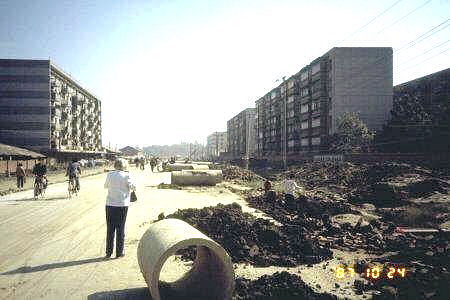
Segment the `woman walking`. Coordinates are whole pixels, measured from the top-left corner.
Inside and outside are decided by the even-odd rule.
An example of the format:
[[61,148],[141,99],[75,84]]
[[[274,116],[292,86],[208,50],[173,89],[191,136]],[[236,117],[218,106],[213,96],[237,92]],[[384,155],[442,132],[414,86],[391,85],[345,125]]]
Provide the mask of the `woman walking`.
[[104,187],[108,189],[108,193],[106,201],[106,219],[107,225],[106,248],[106,258],[110,258],[113,252],[114,240],[114,236],[116,236],[116,258],[123,257],[124,255],[124,237],[125,225],[128,207],[130,203],[130,196],[131,190],[135,190],[135,186],[129,174],[126,170],[127,166],[127,162],[121,159],[115,161],[114,166],[115,170],[108,173]]

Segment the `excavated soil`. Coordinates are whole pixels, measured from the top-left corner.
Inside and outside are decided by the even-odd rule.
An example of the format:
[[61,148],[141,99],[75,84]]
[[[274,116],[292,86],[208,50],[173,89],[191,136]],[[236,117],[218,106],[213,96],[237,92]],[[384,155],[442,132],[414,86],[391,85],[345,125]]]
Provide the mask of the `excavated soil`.
[[[179,210],[173,214],[167,216],[167,218],[177,218],[187,222],[223,246],[234,262],[247,262],[257,266],[293,266],[305,263],[316,263],[332,257],[332,253],[329,249],[322,246],[315,240],[301,232],[289,226],[277,226],[267,219],[257,218],[248,213],[243,213],[241,208],[238,204],[234,203],[230,205],[221,205],[199,209],[189,209]],[[180,252],[184,259],[194,259],[194,254],[192,250],[187,249]]]

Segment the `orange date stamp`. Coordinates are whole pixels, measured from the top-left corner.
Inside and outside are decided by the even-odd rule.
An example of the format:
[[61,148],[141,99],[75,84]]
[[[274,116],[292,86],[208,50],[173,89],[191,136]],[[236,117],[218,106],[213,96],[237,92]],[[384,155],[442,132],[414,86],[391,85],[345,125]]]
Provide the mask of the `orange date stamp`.
[[[407,272],[406,267],[391,266],[385,267],[374,266],[365,269],[360,275],[368,279],[391,279],[402,278],[406,277]],[[338,279],[350,278],[356,276],[355,268],[346,266],[338,266],[335,271],[335,277]]]

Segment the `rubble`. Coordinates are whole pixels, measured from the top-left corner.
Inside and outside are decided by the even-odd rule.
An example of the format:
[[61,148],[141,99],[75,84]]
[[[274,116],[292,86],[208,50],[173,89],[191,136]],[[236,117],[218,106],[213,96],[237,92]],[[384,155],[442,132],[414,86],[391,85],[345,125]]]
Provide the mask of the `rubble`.
[[[233,262],[246,262],[258,266],[294,266],[305,263],[316,263],[332,257],[332,252],[319,244],[316,240],[306,235],[304,228],[294,228],[290,226],[277,226],[267,219],[257,218],[248,213],[243,213],[241,208],[238,204],[234,203],[229,205],[219,205],[215,207],[208,207],[201,209],[189,209],[179,210],[173,214],[167,216],[167,218],[178,218],[187,222],[223,246],[232,258]],[[194,259],[194,252],[188,249],[181,252],[183,259]]]
[[235,180],[240,181],[247,181],[258,180],[262,179],[261,177],[251,171],[235,166],[230,165],[222,169],[223,175],[224,180],[233,181]]
[[299,276],[285,272],[277,272],[272,275],[266,275],[262,276],[256,280],[251,280],[239,277],[241,278],[236,278],[235,293],[233,300],[245,300],[262,299],[267,300],[271,299],[275,300],[284,299],[282,300],[313,299],[319,299],[323,300],[332,299],[338,299],[334,296],[326,293],[317,293],[305,284],[305,283]]

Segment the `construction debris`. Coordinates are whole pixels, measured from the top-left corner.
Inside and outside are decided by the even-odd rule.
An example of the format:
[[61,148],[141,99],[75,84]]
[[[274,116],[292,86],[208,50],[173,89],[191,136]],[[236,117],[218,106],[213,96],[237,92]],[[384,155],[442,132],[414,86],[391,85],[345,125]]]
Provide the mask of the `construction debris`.
[[229,166],[223,168],[223,175],[225,180],[232,181],[250,181],[254,180],[263,179],[262,178],[251,171],[235,166]]
[[255,300],[253,299],[277,300],[281,299],[286,300],[309,299],[319,299],[323,300],[332,299],[337,299],[336,297],[326,293],[317,293],[305,284],[305,283],[299,276],[285,272],[277,272],[272,275],[265,275],[255,280],[251,280],[243,278],[237,278],[235,286],[236,286],[234,300]]
[[[247,262],[257,266],[294,266],[305,263],[316,263],[331,258],[333,252],[322,246],[315,240],[306,236],[304,228],[293,228],[289,226],[277,226],[267,219],[257,218],[248,213],[243,213],[241,208],[238,204],[234,203],[229,205],[219,205],[215,207],[208,207],[201,209],[191,209],[179,210],[166,218],[178,218],[187,222],[220,244],[232,257],[233,262]],[[184,259],[195,259],[192,251],[187,250],[182,253]]]

